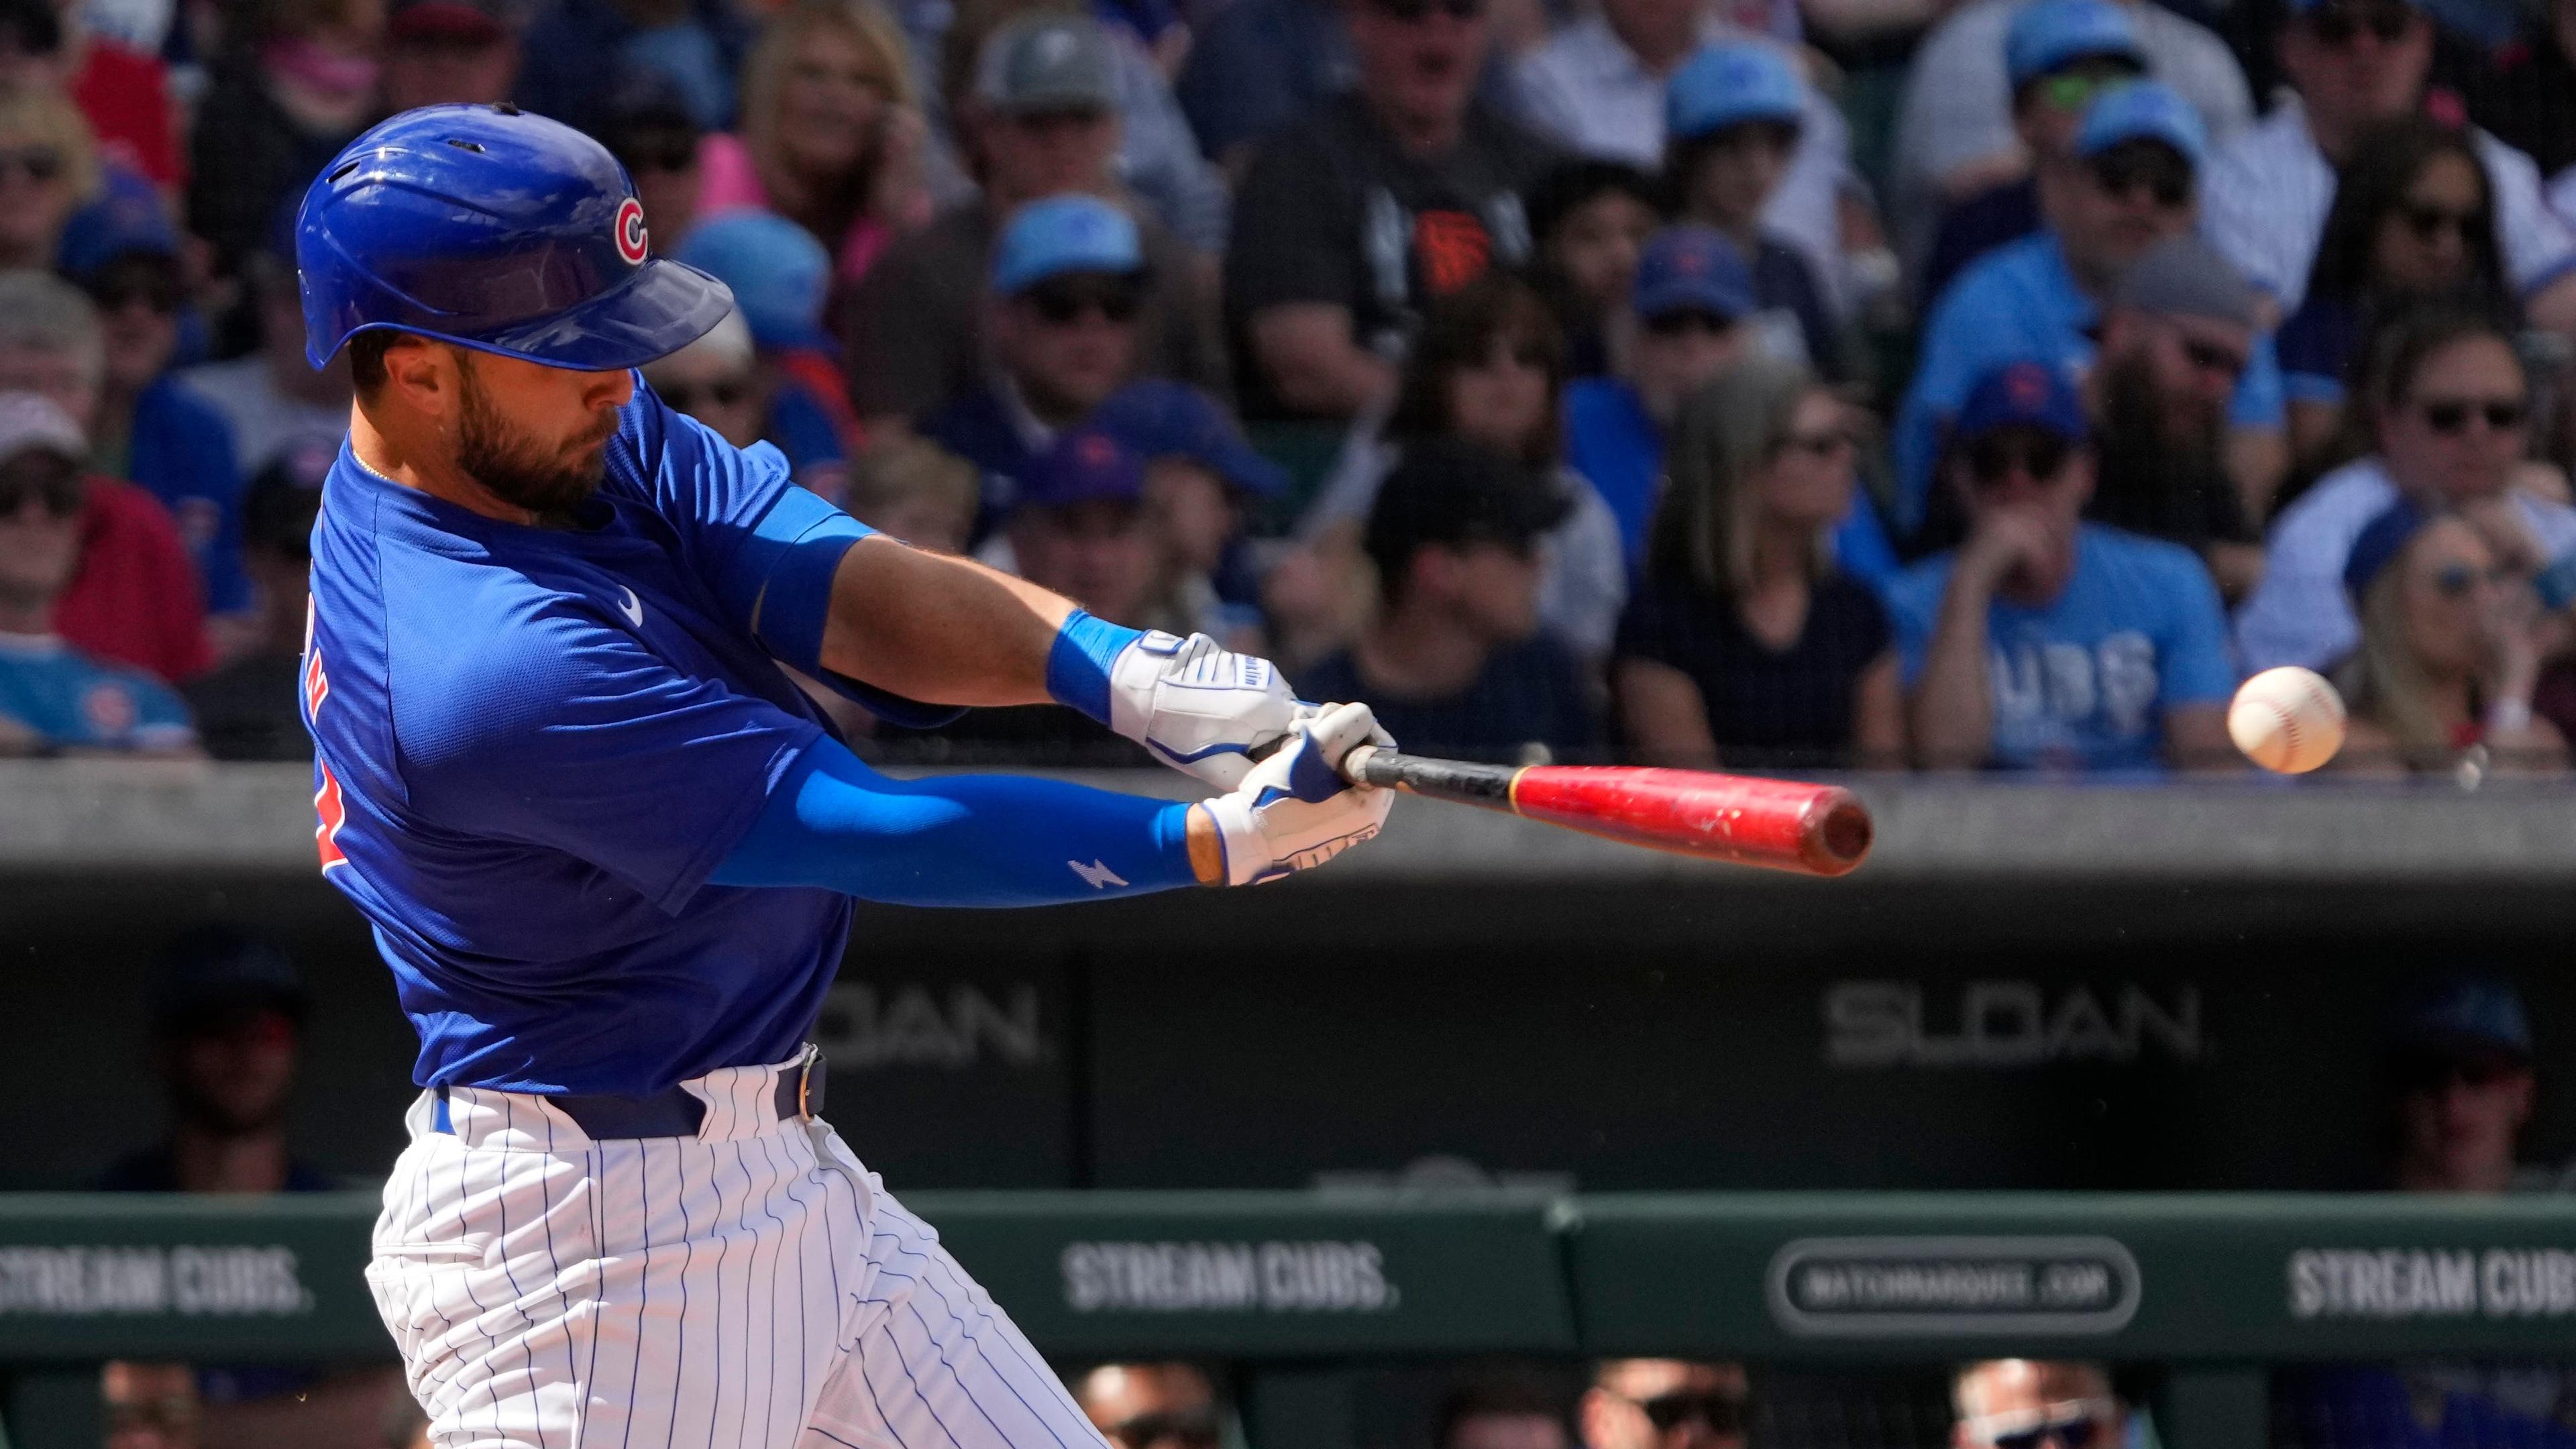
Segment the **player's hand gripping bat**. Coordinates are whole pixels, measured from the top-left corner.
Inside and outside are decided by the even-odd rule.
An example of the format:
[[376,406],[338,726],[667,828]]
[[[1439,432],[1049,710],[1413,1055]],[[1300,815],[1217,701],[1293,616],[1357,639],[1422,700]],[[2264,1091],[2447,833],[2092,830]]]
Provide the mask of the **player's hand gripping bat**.
[[1340,772],[1351,781],[1496,810],[1648,848],[1722,861],[1821,876],[1844,875],[1861,864],[1872,843],[1873,824],[1865,806],[1845,787],[1675,769],[1607,766],[1499,766],[1411,756],[1363,744],[1344,758]]

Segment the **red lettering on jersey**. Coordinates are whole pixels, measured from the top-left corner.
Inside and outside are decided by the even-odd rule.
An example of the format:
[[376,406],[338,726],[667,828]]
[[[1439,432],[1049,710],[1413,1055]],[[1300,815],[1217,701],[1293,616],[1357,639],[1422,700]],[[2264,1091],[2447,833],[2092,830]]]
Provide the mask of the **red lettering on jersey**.
[[329,688],[320,653],[308,643],[303,681],[303,688],[308,724],[317,720],[319,707],[329,692]]
[[321,783],[314,796],[319,821],[316,832],[320,869],[326,872],[334,866],[347,864],[336,838],[346,819],[346,811],[339,782],[327,764],[319,764]]

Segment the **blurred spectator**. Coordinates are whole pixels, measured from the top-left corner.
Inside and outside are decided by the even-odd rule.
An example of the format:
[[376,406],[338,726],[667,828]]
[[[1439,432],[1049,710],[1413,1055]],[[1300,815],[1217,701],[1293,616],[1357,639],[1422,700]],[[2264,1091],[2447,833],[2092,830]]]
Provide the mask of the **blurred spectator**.
[[1619,524],[1624,555],[1633,574],[1644,552],[1645,535],[1663,482],[1665,438],[1688,398],[1746,350],[1748,329],[1740,325],[1755,309],[1751,278],[1734,247],[1712,229],[1685,226],[1667,229],[1650,239],[1640,257],[1626,311],[1615,319],[1610,343],[1615,376],[1574,382],[1565,395],[1566,461],[1596,488]]
[[429,1438],[429,1418],[405,1387],[398,1385],[388,1396],[380,1438],[383,1449],[436,1449]]
[[2344,573],[2345,590],[2360,621],[2360,643],[2338,674],[2350,713],[2349,734],[2333,764],[2340,769],[2382,773],[2451,772],[2470,761],[2478,773],[2562,772],[2568,765],[2566,742],[2551,723],[2534,717],[2531,704],[2545,650],[2537,601],[2519,577],[2498,568],[2495,553],[2472,526],[2401,497],[2356,537]]
[[1929,767],[2146,770],[2162,761],[2195,768],[2231,760],[2222,717],[2236,685],[2217,593],[2199,559],[2180,547],[2080,520],[2093,486],[2095,462],[2080,401],[2056,369],[2033,361],[2007,364],[1976,383],[1954,423],[1942,470],[1945,484],[1958,490],[1969,522],[1967,542],[1906,569],[1886,591],[1909,700],[1909,733],[1919,760]]
[[256,477],[290,448],[317,438],[336,444],[348,431],[352,393],[345,350],[319,371],[304,356],[305,333],[296,275],[290,253],[263,252],[248,259],[244,272],[257,325],[258,351],[233,359],[185,368],[177,378],[180,388],[211,405],[221,415],[232,436],[238,477]]
[[1834,569],[1829,535],[1853,505],[1857,449],[1853,412],[1804,367],[1753,356],[1723,372],[1684,409],[1672,456],[1672,479],[1657,514],[1644,577],[1621,620],[1612,683],[1628,751],[1647,763],[1701,768],[1775,765],[1900,767],[1904,759],[1903,708],[1887,616],[1873,591]]
[[2351,377],[2378,322],[2424,302],[2451,301],[2506,318],[2515,308],[2497,237],[2492,188],[2469,134],[2423,117],[2407,116],[2370,126],[2358,136],[2339,183],[2299,308],[2281,328],[2279,343],[2294,453],[2302,463],[2337,462]]
[[766,24],[745,65],[740,136],[709,134],[697,153],[703,179],[695,210],[703,218],[737,206],[771,210],[801,225],[832,253],[836,285],[850,287],[864,277],[897,233],[927,221],[930,202],[920,174],[924,131],[901,32],[876,0],[798,0]]
[[171,1110],[168,1134],[160,1144],[119,1159],[98,1184],[105,1191],[255,1193],[329,1191],[337,1184],[293,1157],[287,1145],[286,1118],[297,1069],[299,1031],[308,1001],[295,964],[278,948],[225,927],[209,925],[173,940],[163,955],[162,977],[152,1003],[155,1061]]
[[1087,7],[1074,0],[961,0],[941,47],[942,90],[960,120],[971,120],[985,66],[994,59],[993,36],[1045,18],[1088,18],[1103,42],[1119,121],[1117,173],[1125,187],[1197,255],[1210,260],[1226,248],[1227,200],[1224,178],[1208,160],[1191,131],[1162,70],[1128,26],[1114,22],[1120,7],[1108,1]]
[[112,1360],[101,1366],[101,1389],[106,1449],[198,1449],[201,1411],[195,1375],[186,1364]]
[[1365,533],[1365,549],[1378,570],[1381,608],[1347,651],[1301,669],[1295,682],[1304,698],[1369,701],[1381,724],[1411,750],[1452,758],[1505,762],[1582,759],[1596,755],[1602,740],[1592,693],[1571,653],[1539,629],[1540,540],[1564,520],[1571,502],[1546,473],[1472,442],[1434,437],[1408,446],[1378,491]]
[[[2004,362],[2033,358],[2078,378],[2093,365],[2099,313],[2120,276],[2155,243],[2191,230],[2204,145],[2200,119],[2178,93],[2156,82],[2140,82],[2105,93],[2084,116],[2070,155],[2038,173],[2044,229],[1982,257],[1966,269],[1936,305],[1924,330],[1916,374],[1899,413],[1895,443],[1899,519],[1908,529],[1918,524],[1928,503],[1944,422],[1978,381]],[[2268,334],[2257,340],[2230,403],[2230,473],[2245,496],[2268,498],[2287,462],[2278,366]]]
[[1162,558],[1154,595],[1144,611],[1142,624],[1182,636],[1203,632],[1238,650],[1262,653],[1261,618],[1242,573],[1239,545],[1248,507],[1278,497],[1289,484],[1285,470],[1253,449],[1217,402],[1184,384],[1147,378],[1129,384],[1096,409],[1090,421],[1134,451],[1146,465],[1144,503],[1159,536]]
[[1798,248],[1776,236],[1766,219],[1803,130],[1804,88],[1786,61],[1765,43],[1743,42],[1701,50],[1680,68],[1669,87],[1666,183],[1684,221],[1708,226],[1727,236],[1749,263],[1756,303],[1764,310],[1755,321],[1774,337],[1772,352],[1805,361],[1830,381],[1850,375],[1845,346],[1812,263]]
[[979,482],[975,467],[927,440],[900,434],[877,442],[859,460],[852,477],[848,510],[864,523],[913,546],[949,553],[965,552],[978,514]]
[[1593,1382],[1578,1404],[1578,1422],[1585,1449],[1745,1449],[1748,1383],[1741,1365],[1669,1359],[1607,1359],[1596,1367]]
[[[2277,43],[2279,59],[2298,95],[2218,152],[2208,169],[2206,232],[2246,276],[2291,312],[2299,308],[2338,183],[2336,170],[2352,161],[2359,136],[2368,125],[2414,112],[2423,105],[2434,27],[2423,11],[2405,0],[2292,0]],[[2479,131],[2472,137],[2493,189],[2496,226],[2508,272],[2536,326],[2576,331],[2576,233],[2548,209],[2531,159]]]
[[1356,89],[1260,143],[1238,191],[1224,290],[1241,396],[1247,418],[1345,420],[1390,399],[1397,361],[1422,311],[1495,265],[1519,267],[1531,259],[1532,243],[1521,199],[1553,160],[1545,145],[1476,100],[1474,93],[1489,41],[1483,0],[1354,0],[1348,14],[1357,65]]
[[166,193],[184,181],[178,124],[163,63],[152,55],[93,32],[82,5],[51,0],[10,0],[0,7],[0,32],[7,35],[8,58],[0,61],[0,86],[61,91],[86,118],[102,160],[127,167]]
[[[1564,465],[1563,400],[1567,381],[1561,338],[1545,301],[1525,282],[1499,272],[1480,279],[1434,307],[1408,360],[1396,407],[1381,430],[1354,430],[1336,470],[1299,528],[1315,547],[1326,582],[1323,613],[1338,624],[1329,637],[1343,642],[1367,615],[1369,596],[1360,540],[1381,483],[1406,447],[1445,436],[1478,443],[1551,477],[1571,508],[1543,542],[1540,614],[1543,627],[1588,667],[1605,658],[1627,589],[1627,570],[1618,519],[1587,480]],[[1277,580],[1269,599],[1275,613],[1288,612],[1289,580]]]
[[492,104],[509,100],[523,59],[519,41],[500,6],[502,0],[397,0],[389,17],[382,83],[382,110],[387,114],[443,103]]
[[518,104],[539,113],[581,125],[636,72],[650,73],[668,81],[702,131],[720,131],[735,121],[736,83],[752,33],[749,14],[723,0],[543,0],[523,34],[524,59],[516,85]]
[[1621,162],[1579,160],[1559,164],[1544,176],[1528,201],[1540,270],[1564,330],[1569,374],[1580,378],[1601,375],[1609,366],[1605,335],[1611,318],[1625,308],[1641,249],[1660,223],[1660,183],[1643,171]]
[[1328,104],[1350,84],[1354,68],[1343,0],[1228,0],[1204,23],[1173,89],[1203,150],[1233,171],[1238,171],[1255,144],[1268,134]]
[[256,0],[240,43],[217,62],[195,117],[187,213],[192,231],[213,245],[218,272],[230,276],[272,236],[280,212],[376,113],[384,13],[382,0]]
[[250,485],[243,502],[244,565],[257,594],[259,630],[250,647],[231,663],[186,685],[183,691],[207,751],[218,760],[309,760],[313,746],[301,716],[298,684],[307,611],[310,540],[324,480],[338,450],[316,440],[289,451]]
[[1563,1401],[1541,1385],[1512,1378],[1479,1378],[1460,1385],[1443,1396],[1435,1411],[1432,1449],[1573,1449]]
[[2113,0],[2034,0],[2013,14],[2004,38],[2005,71],[2010,84],[2012,129],[2030,166],[1944,208],[1915,293],[1927,304],[1940,297],[1960,271],[1985,253],[2035,232],[2042,224],[2034,169],[2068,157],[2085,110],[2102,91],[2144,75],[2146,62],[2128,7]]
[[2086,380],[2098,454],[2096,488],[2086,516],[2097,522],[2183,545],[2199,554],[2229,600],[2244,598],[2261,576],[2262,536],[2249,520],[2252,508],[2226,473],[2224,451],[2229,400],[2246,369],[2262,321],[2259,297],[2206,242],[2184,235],[2154,245],[2122,274],[2103,313],[2101,358]]
[[2576,0],[2542,0],[2515,7],[2521,35],[2485,50],[2457,88],[2473,121],[2504,143],[2529,155],[2535,163],[2546,195],[2561,218],[2576,216],[2576,149]]
[[736,210],[710,217],[681,243],[673,255],[727,282],[749,334],[751,397],[760,420],[755,435],[773,442],[787,457],[797,482],[837,502],[846,490],[848,461],[864,440],[831,344],[822,324],[831,277],[831,261],[811,234],[781,216],[753,210]]
[[2456,510],[2478,526],[2505,566],[2526,578],[2576,551],[2576,509],[2513,486],[2526,441],[2529,395],[2522,363],[2503,333],[2476,315],[2436,311],[2402,319],[2377,342],[2363,399],[2362,427],[2376,451],[2325,476],[2281,513],[2271,528],[2262,583],[2237,614],[2237,642],[2246,667],[2257,670],[2287,663],[2327,670],[2358,642],[2358,626],[2341,581],[2355,541],[2367,525],[2402,495],[2427,508]]
[[703,175],[699,156],[706,136],[675,85],[657,72],[635,72],[621,78],[600,108],[593,133],[628,171],[645,214],[648,232],[660,249],[668,253],[682,244],[697,218]]
[[1214,1449],[1219,1440],[1219,1416],[1213,1387],[1203,1370],[1187,1362],[1105,1363],[1077,1377],[1072,1384],[1075,1400],[1115,1449]]
[[[1942,20],[1914,51],[1894,132],[1890,214],[1911,230],[1902,238],[1909,256],[1919,256],[1946,207],[2029,170],[2034,160],[2014,135],[2007,40],[2026,0],[1975,0]],[[2227,138],[2251,123],[2255,112],[2243,68],[2216,34],[2166,7],[2141,0],[2120,0],[2150,74],[2187,99],[2208,135]]]
[[1604,0],[1598,11],[1575,19],[1513,67],[1521,113],[1532,128],[1572,152],[1658,170],[1669,160],[1667,119],[1680,104],[1669,91],[1702,47],[1757,48],[1786,75],[1798,126],[1785,171],[1760,211],[1761,223],[1792,241],[1821,275],[1838,265],[1842,244],[1839,210],[1845,189],[1853,186],[1849,124],[1840,110],[1801,75],[1802,58],[1791,46],[1747,32],[1719,18],[1720,8],[1663,0]]
[[2108,1371],[2092,1362],[2007,1359],[1969,1364],[1954,1377],[1953,1400],[1957,1418],[1952,1438],[1955,1449],[2116,1449],[2126,1442],[2126,1411],[2115,1396]]
[[[187,549],[167,510],[147,492],[120,480],[87,471],[74,494],[80,513],[77,570],[53,607],[52,628],[78,649],[176,683],[195,676],[212,664],[198,582]],[[39,396],[70,425],[70,436],[81,441],[75,456],[86,460],[89,449],[77,419],[96,397],[97,345],[93,335],[84,355],[55,347],[62,334],[43,308],[24,305],[31,293],[15,291],[6,277],[0,277],[0,397]],[[19,416],[30,437],[60,438],[60,431],[31,408]],[[25,274],[48,286],[60,286],[52,278]]]
[[161,681],[93,654],[58,635],[54,615],[83,565],[84,439],[68,415],[43,398],[27,393],[0,394],[0,754],[58,750],[192,755],[195,743],[184,704]]
[[1133,376],[1146,275],[1137,226],[1126,213],[1094,197],[1067,195],[1029,203],[1013,215],[994,249],[985,324],[992,351],[992,375],[984,385],[926,416],[917,430],[984,471],[988,503],[1007,503],[1010,489],[1061,430],[1085,416]]
[[89,301],[60,282],[26,273],[0,274],[0,308],[16,315],[15,323],[0,323],[0,353],[25,348],[36,330],[55,334],[62,354],[86,357],[93,349],[102,357],[94,403],[86,419],[94,468],[147,488],[171,512],[205,589],[205,605],[217,654],[226,657],[249,638],[254,602],[240,560],[240,493],[236,446],[225,419],[213,406],[181,386],[168,369],[180,346],[185,280],[174,237],[163,233],[125,246],[92,267],[75,272]]
[[2509,982],[2493,976],[2463,975],[2416,983],[2398,995],[2389,1023],[2387,1065],[2396,1107],[2395,1187],[2408,1191],[2463,1193],[2544,1190],[2564,1186],[2566,1176],[2552,1169],[2520,1164],[2520,1139],[2536,1105],[2535,1044],[2522,998]]
[[[1005,221],[1029,201],[1079,191],[1116,202],[1125,192],[1115,167],[1121,134],[1113,52],[1101,27],[1086,19],[1049,16],[1005,27],[988,42],[958,120],[983,184],[982,194],[944,210],[924,229],[895,242],[850,302],[842,326],[853,401],[867,423],[918,417],[979,387],[986,363],[985,294],[994,239]],[[1143,374],[1176,378],[1222,394],[1227,387],[1223,351],[1200,261],[1159,221],[1148,215],[1135,218],[1145,269],[1136,367]]]
[[754,344],[738,308],[712,329],[678,351],[646,364],[641,370],[645,381],[673,410],[701,422],[738,448],[748,448],[761,441],[765,412],[755,372]]
[[55,90],[41,85],[0,87],[0,269],[43,268],[54,265],[65,228],[78,208],[99,194],[103,181],[89,127],[77,110]]

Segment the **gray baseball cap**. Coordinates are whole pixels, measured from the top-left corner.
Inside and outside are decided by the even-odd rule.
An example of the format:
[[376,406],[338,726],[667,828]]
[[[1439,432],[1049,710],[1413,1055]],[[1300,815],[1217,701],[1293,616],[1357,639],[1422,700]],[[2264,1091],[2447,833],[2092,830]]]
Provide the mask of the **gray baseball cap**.
[[86,459],[89,447],[77,422],[54,403],[38,393],[0,393],[0,461],[10,460],[27,451],[43,449],[77,462]]
[[980,53],[974,94],[981,102],[1006,115],[1021,116],[1074,111],[1115,111],[1119,103],[1115,58],[1107,32],[1097,20],[1085,15],[1049,15],[1024,18],[1005,26],[988,39]]
[[2261,318],[2259,297],[2231,263],[2200,237],[2187,234],[2161,241],[2138,257],[2113,285],[2113,305],[2167,317],[2198,317],[2257,330]]

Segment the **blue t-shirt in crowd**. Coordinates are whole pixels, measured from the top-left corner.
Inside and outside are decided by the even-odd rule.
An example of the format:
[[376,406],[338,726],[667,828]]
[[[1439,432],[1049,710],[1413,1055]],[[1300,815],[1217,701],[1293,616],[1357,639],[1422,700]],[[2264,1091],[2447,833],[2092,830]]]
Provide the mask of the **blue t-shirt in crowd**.
[[233,431],[221,413],[165,373],[137,397],[132,420],[127,470],[131,480],[157,497],[171,513],[197,567],[208,614],[240,613],[254,607],[253,590],[242,562],[242,506],[245,483],[239,473]]
[[750,631],[769,540],[819,529],[840,517],[794,484],[774,447],[737,450],[639,386],[606,450],[606,481],[564,527],[497,522],[371,472],[344,446],[330,472],[314,537],[313,618],[301,693],[313,736],[322,873],[367,915],[422,1043],[414,1081],[542,1092],[646,1093],[724,1066],[784,1061],[795,1054],[840,963],[851,917],[848,897],[824,889],[730,888],[706,883],[807,748],[826,733],[818,712]]
[[773,390],[762,439],[777,447],[788,461],[791,476],[797,483],[829,498],[846,494],[848,463],[839,429],[830,413],[802,381],[787,377]]
[[2351,365],[2363,343],[2361,309],[2351,302],[2310,293],[2280,329],[2276,345],[2287,399],[2336,406],[2344,402]]
[[194,740],[189,715],[178,694],[148,674],[98,659],[54,636],[35,637],[0,634],[0,718],[33,731],[47,746],[60,749],[109,750],[179,748]]
[[[2099,525],[2080,525],[2074,574],[2059,597],[2036,609],[1997,596],[1989,610],[1989,675],[1993,698],[1992,764],[2021,768],[2112,770],[2161,768],[2162,715],[2177,706],[2225,703],[2236,684],[2219,596],[2202,562],[2186,548]],[[1909,567],[1887,586],[1886,599],[1906,688],[1919,685],[1957,552],[1948,550]]]
[[1638,569],[1661,486],[1664,443],[1662,432],[1631,385],[1615,377],[1576,380],[1567,387],[1564,400],[1565,456],[1566,465],[1592,482],[1617,521],[1625,558],[1632,576]]
[[[1967,269],[1936,304],[1924,330],[1915,376],[1898,415],[1894,443],[1900,522],[1908,532],[1920,525],[1947,423],[1983,376],[2005,363],[2035,359],[2061,368],[2078,383],[2094,362],[2099,309],[2077,287],[2054,231],[2043,230],[1986,255]],[[2230,407],[2230,425],[2242,429],[2279,429],[2285,425],[2282,384],[2270,334],[2258,335]]]

